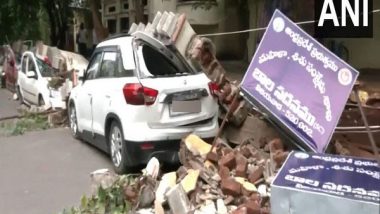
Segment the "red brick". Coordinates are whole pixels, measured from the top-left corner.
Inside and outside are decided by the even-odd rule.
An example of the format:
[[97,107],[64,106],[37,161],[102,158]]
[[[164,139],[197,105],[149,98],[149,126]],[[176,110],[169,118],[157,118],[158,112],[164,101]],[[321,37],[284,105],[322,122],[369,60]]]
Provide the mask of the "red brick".
[[234,151],[230,148],[225,147],[223,148],[222,149],[222,154],[225,155],[226,155],[233,152]]
[[262,213],[260,214],[270,214],[270,209],[268,208],[261,208],[260,212]]
[[236,167],[236,165],[235,154],[232,152],[224,156],[219,160],[219,166],[223,166],[227,167],[231,170]]
[[282,151],[284,150],[284,146],[281,140],[277,138],[278,139],[275,139],[269,142],[270,151],[282,150]]
[[207,155],[207,159],[212,162],[215,163],[217,163],[219,158],[218,159],[218,155],[214,152],[209,152]]
[[222,191],[225,195],[239,196],[241,193],[241,184],[237,182],[232,178],[227,178],[229,179],[222,179],[221,183],[221,187]]
[[262,178],[264,169],[262,166],[260,166],[257,168],[252,172],[250,174],[248,177],[248,180],[252,183],[254,184],[255,182],[261,178]]
[[221,166],[219,169],[219,173],[218,171],[220,177],[222,178],[220,179],[225,179],[229,178],[230,174],[230,170],[226,167],[225,166]]
[[241,154],[245,156],[246,158],[250,158],[251,157],[251,153],[249,149],[250,148],[244,147],[241,149]]
[[277,169],[278,168],[283,164],[287,157],[289,153],[290,152],[276,151],[273,155],[273,160],[275,161],[276,165]]
[[235,210],[230,213],[232,214],[247,214],[247,208],[245,207],[240,207]]
[[251,200],[247,201],[244,205],[247,209],[247,214],[259,214],[261,213],[261,209],[259,203],[256,201]]
[[247,163],[248,163],[247,159],[243,156],[241,155],[237,155],[236,158],[236,176],[241,177],[246,177],[247,167]]
[[259,202],[261,198],[259,194],[257,193],[252,193],[250,197],[250,200],[254,201]]

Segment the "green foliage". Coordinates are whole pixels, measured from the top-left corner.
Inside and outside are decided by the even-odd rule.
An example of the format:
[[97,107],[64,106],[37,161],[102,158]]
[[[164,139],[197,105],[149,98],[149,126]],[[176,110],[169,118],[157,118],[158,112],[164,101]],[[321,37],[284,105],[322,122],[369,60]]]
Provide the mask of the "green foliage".
[[21,135],[28,131],[35,131],[48,129],[50,126],[47,119],[47,116],[33,113],[25,113],[25,115],[20,119],[8,122],[4,122],[0,123],[0,134],[7,135],[15,136],[17,135]]
[[132,185],[134,181],[131,175],[125,175],[119,177],[117,181],[110,187],[105,189],[101,187],[98,188],[97,192],[94,196],[88,197],[84,195],[80,201],[80,206],[76,208],[74,207],[64,210],[59,214],[124,214],[131,210],[131,203],[125,200],[124,193],[124,187],[127,185]]
[[1,31],[0,38],[0,43],[7,43],[17,39],[41,39],[41,33],[38,28],[39,24],[39,21],[42,17],[43,13],[43,9],[40,1],[8,0],[1,3],[0,6],[0,27]]

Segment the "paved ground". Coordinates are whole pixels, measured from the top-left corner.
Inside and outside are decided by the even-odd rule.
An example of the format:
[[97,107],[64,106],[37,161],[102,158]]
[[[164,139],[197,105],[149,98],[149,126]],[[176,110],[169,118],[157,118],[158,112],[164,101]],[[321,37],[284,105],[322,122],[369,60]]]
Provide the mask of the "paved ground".
[[5,89],[0,89],[0,119],[6,117],[18,115],[17,107],[19,106],[19,102],[17,101],[13,101],[12,98],[13,94],[9,91]]
[[65,207],[70,207],[79,203],[82,194],[90,192],[90,182],[89,173],[97,169],[104,168],[111,168],[111,163],[107,156],[103,153],[85,143],[73,139],[68,129],[53,129],[48,131],[38,132],[33,132],[20,136],[5,138],[0,138],[0,213],[15,214],[23,213],[34,214],[47,214],[58,213]]

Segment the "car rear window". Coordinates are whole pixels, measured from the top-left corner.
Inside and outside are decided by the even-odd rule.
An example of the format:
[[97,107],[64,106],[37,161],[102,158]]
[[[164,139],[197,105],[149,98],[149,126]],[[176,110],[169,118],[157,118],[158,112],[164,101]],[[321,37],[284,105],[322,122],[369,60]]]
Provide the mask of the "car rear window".
[[161,53],[157,49],[145,44],[139,45],[137,50],[140,72],[142,78],[151,77],[172,76],[187,75],[195,72],[188,66],[174,53],[169,57]]

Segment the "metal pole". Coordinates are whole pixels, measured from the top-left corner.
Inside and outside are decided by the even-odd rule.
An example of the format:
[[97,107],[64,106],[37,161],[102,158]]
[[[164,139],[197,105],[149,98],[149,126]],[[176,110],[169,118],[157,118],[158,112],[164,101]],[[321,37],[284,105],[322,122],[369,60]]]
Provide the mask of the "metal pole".
[[[212,148],[211,146],[210,152],[212,152],[214,148],[217,145],[215,145],[217,140],[221,134],[226,122],[227,122],[227,120],[232,112],[232,108],[230,107],[227,112],[224,118],[223,119],[221,126],[220,126],[217,134],[214,139],[212,143]],[[235,104],[235,103],[240,95],[239,96],[240,92],[240,87],[239,87],[235,96],[233,100],[232,101],[230,106],[234,104]]]
[[366,128],[366,130],[368,134],[369,139],[372,146],[373,151],[374,151],[375,157],[377,160],[380,168],[380,160],[379,151],[376,144],[375,140],[373,136],[373,134],[370,129],[367,118],[364,111],[361,103],[360,100],[357,88],[355,86],[354,91],[355,97],[359,107],[360,112],[362,116],[363,121]]

